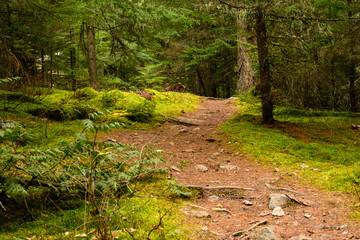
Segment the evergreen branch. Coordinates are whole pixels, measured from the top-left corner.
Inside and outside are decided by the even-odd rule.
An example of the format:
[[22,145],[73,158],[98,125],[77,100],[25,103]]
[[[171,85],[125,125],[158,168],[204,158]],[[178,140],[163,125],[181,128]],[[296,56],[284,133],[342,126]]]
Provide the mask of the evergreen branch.
[[239,9],[247,9],[247,7],[245,6],[241,6],[233,5],[222,0],[219,0],[219,2],[232,8]]
[[274,14],[268,14],[266,15],[271,16],[280,19],[293,20],[310,21],[327,22],[337,22],[354,21],[360,21],[360,18],[344,18],[334,19],[324,18],[306,17],[286,16],[282,16]]

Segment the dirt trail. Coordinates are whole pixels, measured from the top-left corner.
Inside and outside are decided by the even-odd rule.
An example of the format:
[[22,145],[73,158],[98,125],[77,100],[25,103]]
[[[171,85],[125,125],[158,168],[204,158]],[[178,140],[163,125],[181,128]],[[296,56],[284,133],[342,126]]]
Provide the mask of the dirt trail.
[[[203,226],[203,230],[198,233],[198,239],[246,239],[239,236],[233,238],[232,233],[242,230],[247,230],[256,223],[266,220],[273,227],[278,239],[289,239],[293,237],[302,235],[309,238],[293,238],[297,239],[360,239],[360,229],[350,222],[347,217],[350,211],[350,204],[345,199],[351,197],[338,193],[327,193],[299,184],[294,175],[274,171],[275,167],[266,167],[256,164],[254,160],[231,149],[224,135],[217,130],[219,126],[236,113],[235,100],[206,100],[196,112],[183,114],[182,118],[199,125],[197,126],[187,126],[170,123],[166,123],[157,129],[150,131],[138,131],[134,132],[124,131],[113,132],[108,137],[124,143],[133,144],[140,147],[153,143],[159,148],[173,153],[168,160],[169,167],[178,166],[182,161],[188,165],[179,172],[174,170],[170,173],[172,177],[178,179],[178,183],[185,186],[194,185],[206,187],[227,186],[233,186],[247,188],[243,191],[204,191],[203,197],[195,200],[193,204],[199,207],[188,206],[182,210],[207,211],[212,217],[204,218],[189,217],[189,219]],[[281,217],[273,216],[268,207],[270,193],[277,193],[288,194],[300,201],[311,204],[310,207],[297,204],[284,208],[285,215]],[[254,230],[247,233],[251,235],[263,227],[259,226]],[[199,165],[205,166],[208,170],[203,172]],[[243,202],[247,200],[254,205],[249,206]],[[265,212],[271,213],[265,216],[261,216]],[[217,212],[213,208],[220,208]]]

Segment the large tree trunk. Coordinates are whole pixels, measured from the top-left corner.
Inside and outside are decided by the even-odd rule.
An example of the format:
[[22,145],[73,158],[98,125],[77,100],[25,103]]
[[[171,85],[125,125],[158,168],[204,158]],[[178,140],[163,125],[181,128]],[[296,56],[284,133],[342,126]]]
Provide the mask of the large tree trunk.
[[265,23],[264,14],[262,9],[258,9],[256,25],[256,33],[257,41],[258,53],[260,76],[260,91],[262,103],[262,116],[264,124],[274,124],[273,111],[273,106],[271,92],[271,76],[270,71],[269,58],[266,27]]
[[237,87],[238,92],[246,92],[251,89],[254,85],[253,72],[250,66],[250,61],[248,56],[246,52],[246,49],[241,42],[245,42],[248,40],[240,35],[240,29],[244,27],[243,22],[240,16],[241,15],[237,15],[237,25],[239,28],[239,32],[237,37],[238,41],[237,46],[237,72],[238,76]]
[[98,82],[97,73],[96,54],[96,48],[95,35],[95,31],[94,26],[88,24],[87,27],[87,38],[88,64],[89,76],[90,86],[94,88],[98,87],[99,83]]

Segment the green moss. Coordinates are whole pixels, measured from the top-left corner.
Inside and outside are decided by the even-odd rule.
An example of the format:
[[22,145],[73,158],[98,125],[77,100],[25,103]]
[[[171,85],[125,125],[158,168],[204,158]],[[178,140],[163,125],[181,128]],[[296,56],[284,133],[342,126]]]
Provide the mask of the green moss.
[[[318,112],[315,117],[312,113],[306,112],[302,110],[280,107],[275,112],[275,119],[279,121],[271,127],[260,125],[260,104],[258,99],[247,96],[242,98],[239,103],[240,113],[220,128],[231,137],[232,143],[244,153],[254,156],[262,162],[271,165],[275,165],[279,167],[284,171],[295,172],[309,182],[321,188],[332,190],[353,191],[353,183],[359,181],[360,177],[356,175],[360,170],[360,165],[358,161],[360,158],[360,133],[350,129],[350,124],[360,120],[349,113],[329,112]],[[301,164],[309,165],[309,168],[300,168]],[[358,187],[360,183],[356,183]]]

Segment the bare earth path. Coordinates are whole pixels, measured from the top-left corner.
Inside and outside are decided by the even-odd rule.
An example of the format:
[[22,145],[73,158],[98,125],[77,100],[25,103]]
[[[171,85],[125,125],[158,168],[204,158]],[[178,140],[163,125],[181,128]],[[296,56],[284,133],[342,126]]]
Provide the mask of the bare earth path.
[[[113,132],[108,137],[124,143],[131,144],[141,147],[147,144],[156,144],[156,148],[174,153],[169,157],[168,164],[169,168],[175,166],[179,167],[180,162],[187,163],[187,167],[180,169],[174,168],[170,174],[173,178],[178,179],[178,183],[185,186],[193,185],[205,187],[228,186],[247,188],[242,191],[229,190],[225,191],[204,191],[203,196],[193,202],[193,206],[188,206],[182,211],[204,211],[209,213],[212,217],[203,218],[189,217],[189,221],[194,221],[204,228],[198,234],[198,239],[246,239],[239,236],[233,236],[234,232],[247,230],[255,224],[265,220],[273,227],[278,239],[290,239],[297,236],[304,236],[295,239],[360,239],[360,231],[359,227],[350,222],[347,217],[350,211],[349,196],[342,194],[323,192],[298,183],[295,176],[281,172],[276,172],[273,167],[265,167],[255,163],[255,161],[230,148],[228,141],[217,129],[223,123],[236,113],[235,100],[206,100],[196,112],[185,114],[181,117],[191,122],[196,123],[200,126],[187,126],[168,123],[152,131],[138,131],[134,132],[124,131]],[[272,215],[268,207],[269,197],[271,193],[287,194],[302,202],[310,204],[310,208],[298,203],[284,209],[286,215],[279,217]],[[250,237],[264,226],[259,226],[248,233]],[[206,166],[208,171],[203,170],[198,165]],[[252,203],[246,204],[246,200]],[[267,216],[264,212],[270,212]]]

